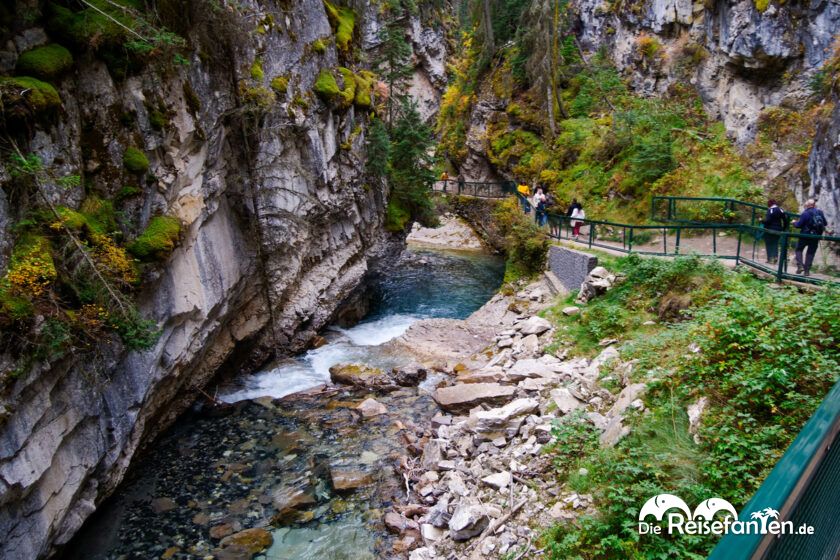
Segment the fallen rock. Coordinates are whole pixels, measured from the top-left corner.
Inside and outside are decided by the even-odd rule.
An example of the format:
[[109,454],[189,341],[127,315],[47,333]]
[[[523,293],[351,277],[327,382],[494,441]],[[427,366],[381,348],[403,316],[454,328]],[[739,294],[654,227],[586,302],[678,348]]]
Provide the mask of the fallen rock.
[[383,404],[371,398],[368,398],[358,405],[355,409],[359,410],[363,417],[368,418],[388,413],[387,407]]
[[356,364],[340,363],[329,368],[332,383],[351,385],[363,387],[370,387],[385,383],[387,382],[386,375],[381,369],[364,365]]
[[502,407],[479,411],[469,417],[468,423],[475,431],[482,432],[489,432],[498,431],[505,428],[508,422],[513,418],[534,412],[539,408],[539,401],[532,398],[520,398],[514,400]]
[[565,415],[570,413],[584,405],[584,403],[574,396],[568,388],[562,387],[551,391],[550,394],[552,401],[557,407],[558,411]]
[[496,473],[485,477],[481,479],[485,484],[497,490],[501,490],[505,488],[510,484],[512,477],[511,473],[506,471]]
[[703,397],[687,407],[687,413],[689,420],[689,432],[693,437],[694,441],[698,444],[700,443],[699,432],[700,423],[703,415],[708,405],[708,397]]
[[441,529],[433,526],[432,524],[426,523],[421,526],[421,535],[426,542],[433,542],[441,540],[445,537],[445,532]]
[[557,366],[551,365],[537,359],[528,358],[519,360],[506,372],[506,376],[510,381],[517,382],[527,378],[541,377],[546,378],[556,377],[559,364]]
[[563,307],[562,313],[567,316],[571,316],[578,315],[580,312],[580,308],[575,306],[568,306],[564,308]]
[[473,383],[471,384],[459,384],[438,389],[433,393],[433,397],[440,407],[449,412],[465,412],[477,405],[484,403],[493,404],[499,404],[514,395],[516,388],[511,386],[505,386],[495,383]]
[[247,529],[226,537],[219,543],[222,548],[234,546],[243,548],[252,554],[255,554],[269,547],[273,542],[273,538],[271,534],[267,529],[260,528]]
[[460,501],[452,515],[449,523],[450,537],[456,541],[464,541],[479,535],[489,526],[489,518],[484,507],[476,500],[465,498]]
[[422,468],[427,471],[434,471],[438,469],[438,465],[443,460],[442,448],[442,444],[441,440],[432,439],[424,446],[421,461]]
[[621,392],[610,410],[607,414],[607,418],[611,418],[622,415],[631,404],[644,394],[647,388],[646,384],[642,383],[636,383],[625,387]]
[[409,530],[419,530],[419,526],[416,521],[406,518],[405,516],[395,512],[387,512],[384,518],[384,523],[389,532],[399,535]]
[[524,335],[539,335],[549,330],[552,326],[550,322],[538,316],[533,316],[525,321],[520,323],[515,327]]

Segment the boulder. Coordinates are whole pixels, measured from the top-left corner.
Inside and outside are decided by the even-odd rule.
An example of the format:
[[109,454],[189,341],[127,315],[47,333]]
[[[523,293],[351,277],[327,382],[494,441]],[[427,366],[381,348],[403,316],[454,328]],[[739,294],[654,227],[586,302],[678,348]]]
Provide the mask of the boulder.
[[694,441],[698,444],[700,443],[699,432],[700,423],[703,415],[708,405],[708,397],[701,397],[699,400],[687,407],[687,413],[689,420],[689,432],[693,437]]
[[618,416],[622,416],[626,409],[630,407],[632,403],[641,397],[645,393],[647,388],[646,384],[640,383],[636,383],[625,387],[621,392],[610,410],[607,414],[607,418],[613,418]]
[[388,413],[387,407],[383,404],[371,398],[367,398],[355,408],[361,413],[363,417],[368,418]]
[[497,431],[503,428],[513,418],[534,412],[538,409],[540,403],[536,399],[530,398],[520,398],[513,401],[502,407],[479,411],[472,415],[468,423],[472,425],[475,430],[481,432]]
[[568,388],[562,387],[551,391],[550,394],[552,401],[560,412],[565,415],[570,413],[584,405],[584,403],[574,396]]
[[433,394],[433,398],[441,408],[449,412],[465,412],[477,405],[485,403],[492,404],[498,404],[507,400],[514,395],[516,388],[495,383],[474,383],[470,384],[461,384],[437,389]]
[[517,361],[506,373],[507,378],[511,381],[516,382],[520,381],[526,378],[533,378],[538,377],[549,378],[556,377],[558,366],[549,365],[542,361],[537,359],[523,359]]
[[567,316],[571,316],[578,315],[580,312],[580,308],[575,306],[567,306],[562,309],[562,313]]
[[277,511],[277,516],[282,517],[290,513],[297,508],[315,503],[316,501],[313,495],[307,491],[305,487],[283,487],[273,492],[271,498],[274,507]]
[[332,383],[368,388],[380,387],[391,384],[391,381],[385,373],[381,369],[364,365],[356,364],[340,363],[329,368]]
[[533,316],[528,319],[518,324],[516,328],[524,335],[539,335],[549,330],[552,326],[550,322],[538,316]]
[[393,511],[385,514],[384,523],[389,532],[399,535],[409,530],[418,530],[419,526],[417,522],[407,518],[403,515]]
[[477,500],[466,498],[462,498],[455,509],[449,522],[450,536],[454,541],[464,541],[479,535],[489,526],[489,518],[484,507]]

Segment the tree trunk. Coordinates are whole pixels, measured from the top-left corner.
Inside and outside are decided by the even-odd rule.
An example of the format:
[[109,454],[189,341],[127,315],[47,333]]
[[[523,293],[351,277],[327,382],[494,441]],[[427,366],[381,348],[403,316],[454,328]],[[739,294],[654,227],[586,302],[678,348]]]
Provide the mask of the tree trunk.
[[490,0],[483,0],[483,16],[485,36],[485,41],[484,48],[489,57],[495,53],[495,43],[492,22],[492,16]]

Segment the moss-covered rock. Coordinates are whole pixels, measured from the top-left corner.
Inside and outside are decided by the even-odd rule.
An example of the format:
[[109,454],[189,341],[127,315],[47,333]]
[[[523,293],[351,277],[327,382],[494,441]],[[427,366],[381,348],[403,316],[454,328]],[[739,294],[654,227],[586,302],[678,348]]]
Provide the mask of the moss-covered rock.
[[128,147],[125,151],[123,157],[123,165],[129,172],[137,174],[142,174],[147,172],[149,167],[149,160],[142,151],[135,147]]
[[44,46],[35,48],[21,54],[17,63],[17,71],[19,74],[30,75],[47,80],[55,78],[67,71],[73,64],[73,57],[69,50],[62,46],[57,44],[51,44]]
[[322,69],[319,74],[313,87],[313,91],[324,101],[330,103],[337,97],[340,91],[337,81],[331,72],[327,69]]
[[23,318],[33,312],[32,301],[44,295],[57,278],[57,273],[51,251],[49,240],[44,236],[32,234],[25,234],[19,239],[14,248],[7,272],[0,280],[0,313],[9,316],[13,319]]
[[376,82],[376,75],[372,72],[364,70],[355,75],[356,88],[354,101],[355,105],[361,108],[368,109],[372,107],[373,95],[373,89]]
[[356,94],[356,77],[353,71],[343,67],[339,67],[338,69],[343,78],[344,86],[339,95],[339,108],[348,108],[353,104]]
[[50,84],[32,77],[23,76],[15,77],[0,77],[0,90],[3,94],[2,112],[8,116],[39,116],[53,112],[61,106],[61,99],[55,88]]
[[153,217],[144,232],[128,245],[128,251],[142,261],[164,260],[174,250],[180,235],[181,225],[177,218],[168,216]]
[[311,50],[316,53],[321,54],[325,53],[327,49],[326,43],[321,39],[317,39],[310,44]]
[[355,26],[355,14],[352,9],[341,6],[335,6],[326,0],[323,1],[328,18],[335,34],[336,45],[341,52],[345,54],[349,53],[350,44],[352,40]]
[[257,81],[262,82],[264,78],[264,73],[261,59],[255,59],[251,66],[250,71],[251,78]]
[[286,76],[277,76],[272,79],[270,83],[271,87],[277,95],[285,96],[288,90],[289,78]]

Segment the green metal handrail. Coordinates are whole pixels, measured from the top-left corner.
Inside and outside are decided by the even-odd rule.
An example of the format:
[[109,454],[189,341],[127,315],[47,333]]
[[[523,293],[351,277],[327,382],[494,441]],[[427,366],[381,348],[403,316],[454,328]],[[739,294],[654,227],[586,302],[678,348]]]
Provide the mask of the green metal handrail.
[[[486,181],[488,182],[472,181],[466,181],[447,179],[436,181],[432,191],[447,194],[453,194],[461,196],[472,196],[480,198],[504,198],[515,192],[515,183],[508,181],[500,182]],[[436,188],[439,184],[442,188]]]
[[[682,219],[678,217],[677,202],[687,202],[696,203],[711,202],[723,205],[723,213],[729,212],[736,216],[738,208],[749,210],[750,217],[748,225],[757,226],[768,208],[762,205],[730,198],[718,197],[659,196],[653,196],[651,200],[651,220],[660,222],[689,223],[697,224],[706,223],[735,223],[731,222],[716,222],[705,220]],[[801,215],[785,211],[791,223]],[[657,210],[662,208],[664,202],[666,213],[664,217],[658,215]]]
[[[751,512],[770,507],[780,512],[779,521],[789,520],[825,453],[835,440],[840,429],[840,380],[834,386],[788,448],[761,486],[739,514],[739,519],[744,520]],[[771,551],[775,538],[771,535],[738,535],[731,532],[722,538],[709,556],[709,560],[759,560]],[[837,553],[833,550],[831,558]]]

